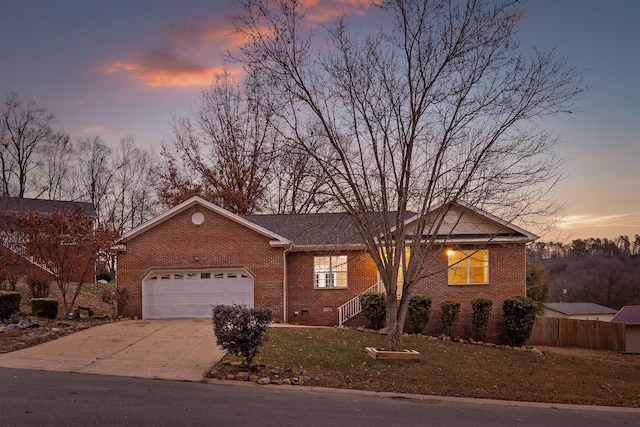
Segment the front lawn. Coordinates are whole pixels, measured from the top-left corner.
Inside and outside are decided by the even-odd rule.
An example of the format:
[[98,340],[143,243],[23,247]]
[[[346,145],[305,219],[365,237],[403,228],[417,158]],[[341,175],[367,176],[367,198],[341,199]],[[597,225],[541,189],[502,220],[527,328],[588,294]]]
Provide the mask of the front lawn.
[[[346,329],[318,328],[270,328],[267,341],[255,362],[261,366],[256,369],[260,375],[286,377],[293,376],[306,378],[305,385],[420,394],[561,403],[640,407],[640,356],[588,350],[543,348],[544,355],[473,345],[431,340],[424,337],[406,336],[403,342],[405,348],[421,352],[421,362],[390,362],[373,360],[365,354],[364,347],[383,347],[385,337],[377,334]],[[221,364],[214,368],[211,375],[223,378],[239,369],[228,356]]]

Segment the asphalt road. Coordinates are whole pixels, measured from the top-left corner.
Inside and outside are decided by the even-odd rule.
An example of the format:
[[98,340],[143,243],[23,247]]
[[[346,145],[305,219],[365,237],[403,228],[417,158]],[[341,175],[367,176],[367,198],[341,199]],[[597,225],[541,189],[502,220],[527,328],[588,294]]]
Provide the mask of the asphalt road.
[[448,402],[433,402],[297,390],[280,390],[275,387],[249,387],[95,375],[0,368],[0,426],[178,426],[337,426],[524,426],[624,426],[640,424],[640,414],[623,412],[520,407]]

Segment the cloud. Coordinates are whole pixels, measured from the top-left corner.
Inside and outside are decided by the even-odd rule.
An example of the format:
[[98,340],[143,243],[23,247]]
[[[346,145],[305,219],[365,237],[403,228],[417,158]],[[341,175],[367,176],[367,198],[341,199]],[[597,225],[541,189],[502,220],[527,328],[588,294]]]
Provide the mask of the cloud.
[[639,212],[614,215],[604,215],[582,214],[570,215],[561,219],[558,224],[558,228],[566,230],[589,228],[629,227],[640,227],[640,214]]
[[366,16],[370,8],[380,2],[375,0],[301,0],[301,4],[307,11],[307,17],[313,24],[318,24],[332,21],[342,14],[347,15]]
[[115,136],[119,135],[126,130],[123,128],[117,128],[107,127],[100,125],[89,125],[81,127],[82,134],[87,135],[98,135]]
[[105,68],[105,72],[109,73],[124,72],[131,73],[133,77],[150,87],[178,87],[207,86],[211,84],[214,74],[223,72],[226,68],[222,65],[204,65],[196,63],[170,52],[165,52],[157,50],[150,50],[136,54],[129,62],[116,62]]
[[[222,17],[177,23],[166,26],[159,33],[152,36],[148,45],[135,47],[109,63],[100,67],[106,74],[121,74],[133,77],[148,87],[204,87],[210,84],[215,74],[226,71],[232,74],[241,74],[241,69],[224,63],[221,53],[239,46],[244,42],[243,35],[235,33],[232,21]],[[330,21],[342,14],[363,16],[367,14],[367,10],[375,4],[375,0],[301,0],[301,5],[308,10],[308,18],[314,25]]]
[[129,75],[149,87],[202,87],[210,85],[215,74],[227,71],[232,74],[239,72],[239,67],[225,66],[220,53],[237,46],[242,43],[242,37],[234,33],[231,23],[221,24],[218,19],[210,21],[186,22],[167,26],[158,34],[152,38],[151,46],[137,47],[102,68],[104,73]]

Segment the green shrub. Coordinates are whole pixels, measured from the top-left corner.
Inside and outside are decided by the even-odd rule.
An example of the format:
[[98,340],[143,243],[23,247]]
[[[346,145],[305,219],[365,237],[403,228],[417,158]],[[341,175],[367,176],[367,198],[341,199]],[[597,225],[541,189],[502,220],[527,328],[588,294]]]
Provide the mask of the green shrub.
[[14,313],[19,311],[20,307],[21,295],[19,292],[9,291],[0,291],[0,319],[4,318],[8,318]]
[[531,334],[538,307],[538,303],[530,298],[522,296],[511,297],[504,301],[503,307],[504,317],[505,332],[508,343],[513,346],[520,346],[524,344]]
[[385,326],[386,322],[386,293],[369,291],[360,295],[360,302],[363,315],[371,321],[374,329],[379,330]]
[[41,275],[34,274],[26,276],[26,282],[29,289],[29,294],[32,299],[38,299],[47,298],[50,293],[50,280]]
[[58,314],[58,308],[59,304],[57,300],[49,298],[34,298],[30,300],[31,310],[33,315],[41,317],[45,317],[51,319],[55,319]]
[[411,296],[409,300],[408,312],[409,318],[413,326],[413,333],[422,333],[424,330],[429,320],[432,302],[432,300],[430,296],[419,294]]
[[474,340],[479,341],[484,341],[486,338],[490,315],[492,308],[492,300],[482,297],[476,297],[471,300],[472,312],[472,321]]
[[258,352],[265,338],[268,326],[273,321],[273,312],[268,308],[263,306],[255,308],[250,308],[243,305],[215,305],[212,310],[212,322],[218,346],[241,359],[244,367],[248,368]]
[[447,336],[451,336],[451,332],[454,325],[459,316],[461,303],[457,301],[446,300],[441,303],[441,317],[443,324],[443,334]]

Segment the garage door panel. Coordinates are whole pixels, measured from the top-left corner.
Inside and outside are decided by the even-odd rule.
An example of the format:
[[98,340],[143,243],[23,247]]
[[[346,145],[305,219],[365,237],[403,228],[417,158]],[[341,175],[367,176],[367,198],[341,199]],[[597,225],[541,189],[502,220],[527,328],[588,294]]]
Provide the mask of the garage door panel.
[[253,308],[254,302],[254,287],[253,278],[244,271],[218,271],[213,270],[198,272],[183,272],[152,274],[143,283],[143,316],[148,319],[161,318],[211,318],[211,306],[221,304],[229,305],[234,304],[244,304]]

